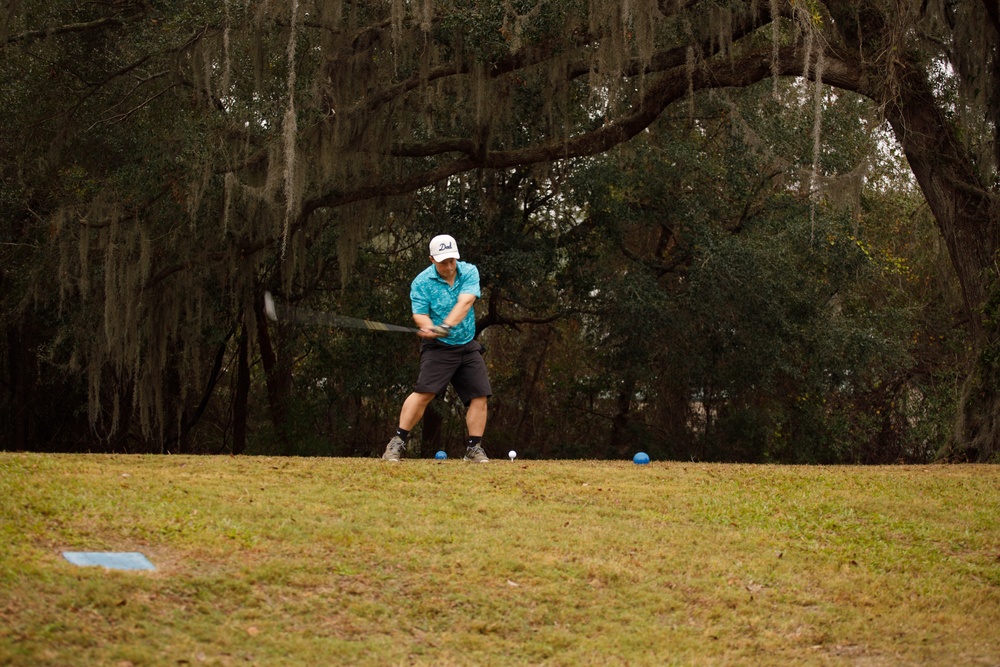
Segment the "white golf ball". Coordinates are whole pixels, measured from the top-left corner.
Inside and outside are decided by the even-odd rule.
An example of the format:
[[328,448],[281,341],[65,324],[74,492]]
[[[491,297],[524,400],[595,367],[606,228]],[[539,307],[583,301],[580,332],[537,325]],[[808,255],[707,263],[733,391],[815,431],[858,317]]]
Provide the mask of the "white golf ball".
[[512,450],[508,452],[508,456],[512,461],[516,456],[516,452],[513,450]]

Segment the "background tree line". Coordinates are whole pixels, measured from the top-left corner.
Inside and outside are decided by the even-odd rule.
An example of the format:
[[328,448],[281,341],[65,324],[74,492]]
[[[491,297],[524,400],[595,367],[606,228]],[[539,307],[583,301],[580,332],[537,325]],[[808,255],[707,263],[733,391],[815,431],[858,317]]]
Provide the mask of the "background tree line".
[[[409,337],[271,323],[262,314],[263,291],[312,309],[407,323],[409,279],[426,264],[426,239],[451,232],[483,274],[484,293],[476,312],[495,388],[487,445],[533,457],[624,457],[641,448],[657,458],[803,462],[881,462],[995,458],[998,424],[996,290],[998,16],[989,0],[899,5],[878,0],[843,2],[443,2],[184,2],[79,4],[22,0],[9,4],[0,31],[4,132],[0,134],[0,301],[2,446],[8,449],[366,455],[381,450],[415,373],[417,342]],[[423,455],[460,444],[461,414],[450,397],[426,415],[419,442]]]

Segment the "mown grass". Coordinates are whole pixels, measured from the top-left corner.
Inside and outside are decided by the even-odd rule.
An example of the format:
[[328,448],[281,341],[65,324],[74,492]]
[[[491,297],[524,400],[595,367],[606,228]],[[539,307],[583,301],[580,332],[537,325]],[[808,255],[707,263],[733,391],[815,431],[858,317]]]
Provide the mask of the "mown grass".
[[[860,467],[800,467],[611,462],[492,462],[487,465],[411,460],[389,465],[377,460],[0,454],[0,665],[742,665],[1000,665],[1000,468],[990,466]],[[150,573],[74,567],[62,558],[62,551],[141,551],[158,567]]]

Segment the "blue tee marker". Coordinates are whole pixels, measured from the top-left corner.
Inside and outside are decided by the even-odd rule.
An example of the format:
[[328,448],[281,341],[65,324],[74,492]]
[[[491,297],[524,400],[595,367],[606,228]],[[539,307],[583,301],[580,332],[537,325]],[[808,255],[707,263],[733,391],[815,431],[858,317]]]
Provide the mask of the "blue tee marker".
[[633,463],[638,464],[649,464],[650,460],[649,456],[643,452],[639,452],[634,455],[633,459]]
[[156,570],[155,566],[141,553],[135,552],[62,552],[65,559],[74,565],[83,566],[102,566],[108,569],[125,570]]
[[442,451],[438,451],[435,455],[435,459],[439,460],[443,460],[447,459],[447,455],[445,451],[441,450]]

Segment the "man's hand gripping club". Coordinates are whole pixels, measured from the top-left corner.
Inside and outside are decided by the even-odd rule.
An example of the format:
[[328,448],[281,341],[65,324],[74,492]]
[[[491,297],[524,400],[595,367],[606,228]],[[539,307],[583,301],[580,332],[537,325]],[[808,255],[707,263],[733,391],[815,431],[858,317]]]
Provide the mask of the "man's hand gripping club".
[[476,298],[470,294],[463,294],[458,297],[456,305],[441,324],[435,325],[429,316],[425,314],[414,313],[413,318],[419,329],[418,336],[431,339],[445,338],[451,335],[454,326],[447,323],[449,321],[461,323],[464,319],[475,302]]

